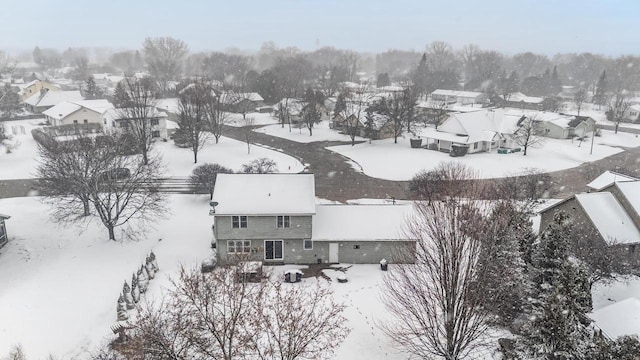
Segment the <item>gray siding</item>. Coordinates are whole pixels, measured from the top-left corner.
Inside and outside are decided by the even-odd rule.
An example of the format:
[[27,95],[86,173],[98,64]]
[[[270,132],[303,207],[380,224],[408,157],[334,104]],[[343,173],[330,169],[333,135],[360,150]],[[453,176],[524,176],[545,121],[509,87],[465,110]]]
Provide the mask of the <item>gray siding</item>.
[[311,238],[312,230],[312,216],[290,216],[290,228],[277,228],[277,216],[248,216],[247,223],[247,228],[232,228],[232,216],[215,216],[215,236],[217,240],[240,239],[298,239]]
[[[329,243],[338,243],[339,247],[338,262],[342,263],[359,264],[375,264],[384,258],[391,262],[400,262],[393,259],[398,259],[398,254],[404,253],[408,245],[411,249],[415,249],[415,242],[411,241],[337,241],[333,242],[327,241],[314,241],[313,246],[313,250],[303,250],[303,240],[297,241],[287,241],[285,245],[285,263],[309,264],[317,263],[319,259],[322,263],[329,263]],[[413,262],[415,259],[406,259],[401,262]],[[357,245],[359,249],[353,248]]]

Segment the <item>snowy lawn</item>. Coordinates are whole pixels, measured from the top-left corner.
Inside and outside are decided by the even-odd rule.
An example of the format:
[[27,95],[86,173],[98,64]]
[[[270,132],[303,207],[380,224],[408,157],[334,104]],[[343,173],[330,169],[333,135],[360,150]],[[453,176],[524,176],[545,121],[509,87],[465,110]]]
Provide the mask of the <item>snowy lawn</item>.
[[263,125],[276,124],[278,123],[278,119],[274,117],[269,113],[259,113],[255,112],[246,114],[246,119],[239,113],[226,113],[228,117],[228,121],[227,125],[237,127],[241,127],[247,125],[247,120],[251,120],[251,125]]
[[[341,141],[350,142],[351,138],[347,134],[342,134],[335,130],[329,128],[329,122],[325,120],[314,126],[311,137],[309,134],[309,130],[305,127],[299,128],[292,127],[290,132],[288,124],[284,128],[279,124],[271,125],[256,129],[255,131],[301,143],[307,143],[321,141]],[[367,139],[356,137],[356,141],[362,141]]]
[[216,163],[229,168],[235,171],[239,171],[242,165],[256,159],[264,157],[268,158],[276,162],[279,172],[284,173],[296,173],[303,170],[304,166],[301,162],[294,158],[281,152],[275,151],[261,146],[251,145],[249,155],[247,152],[247,143],[221,136],[219,143],[215,144],[213,137],[198,154],[198,164],[193,164],[193,153],[190,149],[180,148],[174,145],[172,141],[157,143],[157,149],[160,153],[167,167],[169,176],[178,176],[182,177],[191,175],[193,169],[199,165],[206,163]]
[[539,148],[530,148],[525,157],[521,153],[499,154],[495,151],[470,154],[455,158],[446,153],[431,150],[410,148],[409,138],[398,138],[398,143],[394,145],[393,138],[358,144],[354,146],[346,145],[336,146],[327,148],[349,158],[359,165],[365,174],[373,177],[391,180],[409,180],[419,171],[432,169],[442,161],[454,161],[463,163],[477,170],[481,178],[496,178],[519,173],[528,168],[539,168],[546,172],[576,167],[583,163],[601,159],[623,151],[621,147],[635,147],[640,146],[640,137],[634,134],[626,133],[615,134],[610,131],[602,131],[602,136],[595,139],[593,154],[590,154],[590,139],[581,143],[566,139],[546,139],[545,143]]
[[[251,145],[251,153],[247,154],[247,144],[224,136],[217,145],[212,137],[199,154],[198,164],[208,163],[218,163],[224,166],[238,171],[243,164],[262,157],[266,157],[275,161],[280,172],[300,172],[305,167],[296,159],[283,153],[255,145]],[[22,126],[26,133],[14,135],[12,142],[17,141],[19,145],[9,154],[0,148],[0,179],[25,179],[34,177],[35,170],[38,164],[38,153],[37,144],[30,134],[31,129],[39,127],[37,124],[43,119],[35,120],[12,121],[7,123],[10,131],[14,127]],[[167,166],[169,176],[189,176],[196,165],[193,162],[193,153],[188,149],[180,148],[174,145],[173,140],[166,142],[158,141],[156,149],[161,155]]]
[[[11,240],[0,252],[0,356],[7,354],[14,345],[21,343],[29,359],[41,359],[52,353],[60,358],[87,358],[86,352],[112,338],[110,328],[116,321],[116,303],[124,281],[130,281],[131,275],[140,265],[151,250],[156,254],[160,270],[151,282],[146,299],[157,299],[170,284],[169,277],[176,277],[181,264],[187,267],[195,266],[212,254],[209,244],[212,238],[207,196],[174,195],[170,197],[171,215],[158,221],[155,229],[149,229],[139,241],[109,242],[103,226],[91,223],[81,235],[73,227],[58,227],[47,219],[47,208],[37,197],[0,199],[0,212],[12,215],[6,226]],[[398,352],[377,325],[385,321],[392,321],[381,300],[381,287],[384,274],[377,265],[354,265],[346,271],[348,283],[337,283],[338,272],[330,269],[323,272],[332,279],[330,284],[338,301],[347,304],[345,312],[351,332],[345,341],[336,351],[336,359],[406,359],[407,355]],[[304,269],[305,265],[272,267],[271,272],[276,276],[291,267]],[[493,355],[489,353],[477,359],[492,359]]]

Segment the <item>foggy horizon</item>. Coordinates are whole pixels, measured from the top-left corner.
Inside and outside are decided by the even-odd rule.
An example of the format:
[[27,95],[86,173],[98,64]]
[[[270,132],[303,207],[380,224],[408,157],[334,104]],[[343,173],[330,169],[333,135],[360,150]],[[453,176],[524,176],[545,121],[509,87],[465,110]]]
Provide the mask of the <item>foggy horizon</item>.
[[640,41],[631,29],[638,26],[634,14],[640,13],[640,3],[626,0],[608,4],[596,1],[557,3],[550,1],[493,1],[481,4],[468,0],[458,1],[455,6],[444,4],[426,4],[405,0],[393,3],[354,1],[344,3],[334,0],[320,2],[279,0],[269,2],[245,1],[240,4],[197,1],[184,5],[160,1],[150,6],[141,3],[131,4],[121,0],[111,1],[108,7],[84,7],[67,0],[53,3],[39,0],[26,3],[11,3],[9,11],[0,14],[0,20],[7,28],[18,29],[10,36],[5,38],[1,47],[13,54],[31,51],[34,47],[59,49],[80,48],[140,49],[146,37],[170,36],[185,41],[191,52],[224,51],[232,48],[247,52],[257,52],[263,43],[271,41],[279,48],[295,47],[308,52],[326,46],[366,53],[379,53],[392,49],[422,51],[432,41],[445,41],[457,50],[467,44],[476,44],[481,48],[511,54],[530,52],[552,56],[559,53],[575,53],[588,52],[612,57],[638,53]]

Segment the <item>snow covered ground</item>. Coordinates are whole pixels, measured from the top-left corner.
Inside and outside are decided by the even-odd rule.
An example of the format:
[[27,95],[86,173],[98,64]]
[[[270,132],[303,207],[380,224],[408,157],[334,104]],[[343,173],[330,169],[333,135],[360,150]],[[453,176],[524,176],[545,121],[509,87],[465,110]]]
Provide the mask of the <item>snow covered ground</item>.
[[[301,172],[304,167],[299,161],[292,157],[277,151],[258,146],[252,145],[250,154],[247,154],[247,144],[230,138],[222,137],[217,145],[212,137],[199,154],[198,164],[208,163],[217,163],[235,170],[239,170],[243,164],[258,158],[266,157],[276,161],[279,172]],[[13,142],[18,141],[18,146],[8,155],[4,150],[0,151],[0,179],[19,179],[32,178],[38,165],[37,150],[37,144],[31,135],[30,131],[38,126],[44,119],[13,121],[8,123],[9,130],[16,129]],[[190,150],[176,147],[171,140],[167,142],[157,142],[157,149],[165,161],[168,171],[167,176],[188,176],[197,165],[193,163],[193,154]],[[20,127],[25,130],[22,134]]]
[[[13,215],[6,223],[10,241],[0,252],[0,356],[7,354],[14,345],[21,343],[29,359],[43,359],[50,353],[62,358],[86,358],[86,352],[101,344],[111,336],[110,326],[116,322],[116,303],[124,281],[130,281],[131,275],[140,265],[151,250],[157,255],[160,271],[151,282],[147,299],[157,298],[169,285],[169,276],[176,276],[181,265],[188,267],[195,266],[212,254],[209,245],[212,238],[207,196],[173,195],[170,199],[171,214],[165,219],[158,220],[155,229],[148,229],[141,240],[110,242],[102,225],[94,223],[87,226],[82,234],[72,227],[60,227],[50,222],[47,216],[47,208],[38,197],[0,199],[0,212]],[[346,314],[352,332],[336,352],[336,359],[406,359],[406,355],[398,352],[376,324],[390,320],[381,300],[382,273],[377,265],[355,265],[347,270],[348,283],[338,283],[335,279],[338,273],[333,270],[324,270],[329,277],[337,299],[347,305]],[[277,273],[288,267],[276,267],[272,270]]]
[[327,148],[349,158],[359,165],[367,175],[378,178],[393,180],[410,180],[418,171],[431,169],[444,161],[455,161],[463,163],[477,170],[482,178],[497,178],[522,172],[525,168],[538,168],[547,172],[576,167],[583,163],[601,159],[623,151],[622,147],[635,147],[640,146],[640,138],[634,134],[626,133],[614,134],[610,131],[602,131],[602,136],[595,138],[593,154],[590,154],[590,140],[581,143],[566,139],[547,139],[541,148],[530,148],[525,157],[521,153],[503,154],[496,154],[498,152],[469,154],[463,157],[452,158],[446,153],[431,150],[410,148],[409,138],[399,138],[398,143],[394,145],[393,138],[358,144],[354,146],[346,145],[336,146]]
[[[311,137],[307,128],[298,128],[292,127],[290,132],[288,125],[285,125],[284,129],[280,124],[271,125],[256,129],[255,131],[301,143],[307,143],[319,141],[351,141],[351,138],[347,135],[343,134],[329,128],[329,121],[325,120],[314,126]],[[362,141],[367,139],[356,137],[356,141]]]
[[274,117],[269,113],[259,113],[256,112],[252,113],[247,113],[246,118],[243,118],[242,114],[236,113],[227,113],[228,119],[228,125],[237,127],[241,127],[247,125],[247,120],[251,120],[250,125],[263,125],[276,124],[278,123],[278,119]]

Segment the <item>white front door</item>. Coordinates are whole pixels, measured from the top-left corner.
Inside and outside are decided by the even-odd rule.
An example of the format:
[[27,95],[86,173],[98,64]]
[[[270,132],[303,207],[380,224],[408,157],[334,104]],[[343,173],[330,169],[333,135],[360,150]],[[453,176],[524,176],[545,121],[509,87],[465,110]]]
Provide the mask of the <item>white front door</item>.
[[338,263],[339,261],[339,244],[337,243],[329,243],[329,262],[332,263]]

